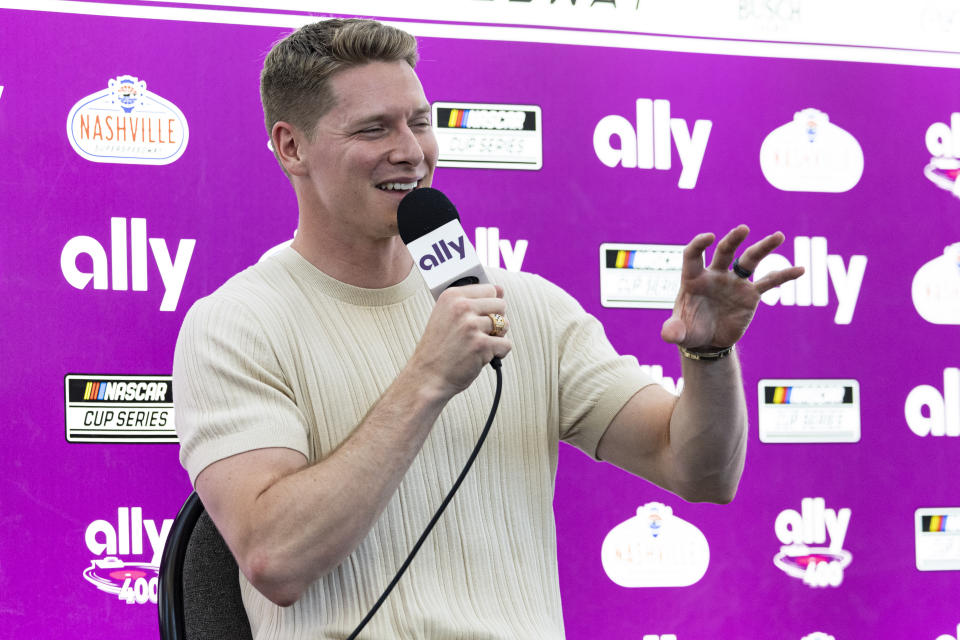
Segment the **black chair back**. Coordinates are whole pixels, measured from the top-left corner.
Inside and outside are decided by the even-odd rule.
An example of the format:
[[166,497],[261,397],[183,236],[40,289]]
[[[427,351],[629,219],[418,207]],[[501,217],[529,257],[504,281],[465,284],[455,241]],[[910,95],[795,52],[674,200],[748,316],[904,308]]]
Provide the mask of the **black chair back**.
[[162,555],[158,585],[159,624],[162,640],[252,640],[251,629],[241,600],[238,566],[222,537],[203,507],[198,495],[194,492],[189,496],[173,523]]

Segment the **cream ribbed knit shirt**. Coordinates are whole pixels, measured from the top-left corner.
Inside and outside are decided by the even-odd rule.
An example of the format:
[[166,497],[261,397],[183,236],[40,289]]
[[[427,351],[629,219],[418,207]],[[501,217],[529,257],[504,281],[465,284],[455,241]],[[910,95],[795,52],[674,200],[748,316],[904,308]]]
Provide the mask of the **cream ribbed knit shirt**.
[[[552,502],[559,440],[566,440],[592,456],[607,425],[627,400],[651,379],[642,374],[634,358],[617,356],[598,322],[561,289],[534,275],[490,270],[491,279],[504,287],[513,350],[503,362],[504,392],[489,438],[458,493],[399,584],[361,635],[365,638],[563,638]],[[214,294],[195,303],[184,321],[174,358],[174,381],[181,460],[192,481],[209,464],[235,454],[263,447],[286,447],[302,452],[311,463],[323,458],[346,438],[410,358],[435,303],[416,269],[398,285],[373,291],[335,281],[289,248],[233,277]],[[359,547],[335,570],[314,583],[294,606],[281,609],[259,594],[241,574],[241,589],[256,640],[343,638],[355,627],[388,584],[454,481],[472,449],[489,412],[495,389],[495,373],[487,366],[471,386],[448,403],[386,509]]]

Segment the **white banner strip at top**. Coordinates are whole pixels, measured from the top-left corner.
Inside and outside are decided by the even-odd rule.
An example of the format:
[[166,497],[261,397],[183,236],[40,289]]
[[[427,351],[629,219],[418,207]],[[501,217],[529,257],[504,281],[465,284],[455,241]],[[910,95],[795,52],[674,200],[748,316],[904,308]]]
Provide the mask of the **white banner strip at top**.
[[960,68],[960,4],[954,0],[851,0],[841,3],[822,0],[497,0],[329,0],[323,1],[289,0],[273,3],[249,0],[219,2],[208,0],[151,1],[154,6],[65,0],[0,0],[0,8],[136,18],[295,28],[326,15],[369,16],[387,20],[416,20],[395,25],[417,36],[565,44],[752,56],[868,62],[937,67]]

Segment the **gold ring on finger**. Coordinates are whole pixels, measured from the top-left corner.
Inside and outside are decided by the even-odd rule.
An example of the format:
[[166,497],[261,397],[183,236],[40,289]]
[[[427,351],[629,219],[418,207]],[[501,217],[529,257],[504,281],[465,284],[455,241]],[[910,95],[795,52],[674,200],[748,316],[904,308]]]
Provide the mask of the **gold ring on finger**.
[[487,314],[492,322],[492,329],[488,334],[495,337],[503,337],[506,332],[506,325],[505,318],[500,314],[496,313]]

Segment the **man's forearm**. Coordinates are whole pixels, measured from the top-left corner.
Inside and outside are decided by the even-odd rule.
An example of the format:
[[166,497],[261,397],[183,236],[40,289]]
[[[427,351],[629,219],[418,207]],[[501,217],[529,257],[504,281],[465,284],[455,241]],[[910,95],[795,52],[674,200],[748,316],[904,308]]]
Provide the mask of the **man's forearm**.
[[[693,359],[686,354],[681,355],[684,389],[679,399],[652,385],[638,391],[614,418],[598,444],[597,455],[691,501],[729,502],[733,499],[744,467],[747,433],[747,413],[738,359],[735,351],[725,358]],[[785,240],[781,232],[772,233],[749,247],[735,260],[737,249],[750,232],[746,225],[740,225],[721,238],[708,267],[703,254],[716,238],[712,233],[699,234],[684,248],[680,287],[671,316],[663,324],[660,338],[685,350],[701,348],[705,345],[736,345],[748,327],[763,293],[804,274],[802,266],[775,271],[751,283],[749,277],[758,264]]]
[[738,358],[735,350],[727,358],[711,361],[696,361],[682,356],[684,387],[670,420],[670,441],[676,468],[677,489],[681,496],[692,501],[730,502],[733,498],[744,466],[747,435],[747,413]]
[[[234,513],[221,515],[231,520],[235,534],[231,541],[241,569],[255,587],[277,604],[286,605],[294,603],[312,582],[332,570],[359,545],[387,504],[419,450],[447,400],[425,387],[413,372],[408,370],[400,374],[350,436],[331,454],[315,464],[293,469],[272,479],[239,517],[235,511],[239,504],[231,503]],[[205,486],[204,473],[198,478],[197,489],[201,494],[225,491],[223,483],[243,485],[244,467],[238,467],[216,478],[217,488]],[[252,455],[272,455],[262,451]]]

